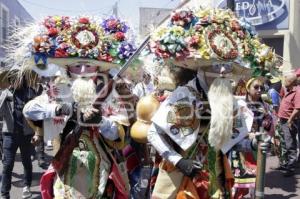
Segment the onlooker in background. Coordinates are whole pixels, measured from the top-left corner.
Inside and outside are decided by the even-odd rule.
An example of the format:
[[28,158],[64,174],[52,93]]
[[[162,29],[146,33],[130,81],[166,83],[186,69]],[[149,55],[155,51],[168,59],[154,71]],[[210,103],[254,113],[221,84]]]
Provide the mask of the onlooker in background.
[[297,160],[297,138],[296,140],[297,132],[297,127],[295,123],[295,118],[299,115],[300,109],[300,86],[297,86],[297,77],[295,73],[290,73],[284,76],[284,84],[286,91],[282,99],[279,109],[278,114],[279,120],[285,143],[282,143],[281,152],[283,156],[283,160],[280,166],[283,171],[284,169],[284,175],[289,176],[293,174],[295,169],[295,165]]
[[281,99],[280,95],[281,83],[280,79],[278,78],[274,78],[270,77],[272,78],[266,80],[266,83],[268,87],[268,89],[267,91],[272,103],[272,108],[276,116],[278,113],[279,107]]
[[[281,100],[280,91],[282,87],[281,80],[280,78],[273,77],[271,74],[266,81],[267,93],[271,105],[270,107],[272,114],[275,130],[274,136],[272,138],[272,146],[271,153],[274,155],[278,156],[279,160],[283,159],[282,158],[280,152],[280,145],[281,139],[284,144],[284,141],[283,134],[279,132],[281,129],[280,125],[278,121],[278,117],[277,117],[280,104]],[[273,169],[277,170],[279,168],[275,166],[270,168]]]
[[[22,196],[22,198],[30,198],[32,194],[30,190],[32,179],[32,163],[31,158],[33,147],[31,140],[33,135],[33,131],[28,125],[22,113],[23,105],[37,95],[37,91],[35,89],[34,80],[28,77],[23,79],[23,81],[13,88],[12,93],[13,91],[12,97],[13,107],[9,112],[5,114],[5,118],[7,121],[8,132],[4,133],[3,144],[3,166],[2,177],[1,196],[3,199],[10,198],[10,194],[12,174],[15,158],[16,153],[18,148],[20,148],[22,162],[24,169],[24,186]],[[13,84],[17,81],[11,79],[10,83]]]
[[[0,145],[0,157],[2,161],[3,153],[3,139],[5,135],[11,133],[13,130],[13,126],[12,107],[12,93],[7,89],[3,89],[2,91],[1,89],[0,100],[0,114],[1,124],[0,129],[1,133],[0,138],[1,136]],[[1,87],[3,86],[1,83]]]
[[154,90],[154,86],[151,80],[151,75],[148,73],[144,72],[143,76],[143,80],[136,85],[133,90],[133,94],[134,94],[140,98],[149,94],[153,92]]

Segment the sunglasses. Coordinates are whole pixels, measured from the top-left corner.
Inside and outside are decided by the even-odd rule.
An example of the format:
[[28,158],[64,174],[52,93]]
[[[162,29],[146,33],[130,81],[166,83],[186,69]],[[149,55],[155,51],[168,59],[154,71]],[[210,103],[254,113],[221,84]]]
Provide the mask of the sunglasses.
[[252,87],[256,90],[259,90],[259,88],[262,92],[264,90],[264,86],[260,85],[256,85]]

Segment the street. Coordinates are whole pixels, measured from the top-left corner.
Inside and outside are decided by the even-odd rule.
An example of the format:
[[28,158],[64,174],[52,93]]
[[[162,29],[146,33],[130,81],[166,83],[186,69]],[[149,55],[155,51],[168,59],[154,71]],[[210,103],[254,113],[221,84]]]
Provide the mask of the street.
[[[265,189],[265,199],[298,199],[300,196],[300,168],[297,168],[295,175],[291,177],[285,177],[278,171],[271,170],[269,167],[277,165],[278,162],[276,157],[272,156],[273,157],[268,157],[267,162],[266,186]],[[13,173],[12,186],[11,195],[11,199],[20,199],[22,195],[22,177],[23,169],[19,151],[16,157],[15,165]],[[39,167],[36,160],[32,162],[34,167],[33,171],[34,177],[33,175],[32,189],[31,187],[32,193],[32,198],[37,199],[41,198],[39,187],[39,180],[44,170]],[[0,166],[0,171],[2,174],[2,163]],[[48,161],[52,157],[47,156]],[[47,151],[47,153],[49,156],[51,152]]]
[[[23,166],[21,160],[20,152],[18,151],[16,156],[15,163],[12,176],[13,176],[12,181],[12,188],[10,193],[11,199],[21,199],[22,197],[23,181],[22,183]],[[32,199],[40,199],[41,197],[39,185],[40,178],[44,171],[43,169],[38,166],[38,164],[37,160],[33,160],[33,178],[31,190],[32,192]],[[45,151],[46,153],[46,160],[50,160],[51,156],[50,155],[52,151]],[[0,180],[2,177],[2,163],[1,161],[0,168]]]
[[300,195],[300,169],[298,164],[298,166],[296,170],[295,175],[290,177],[283,177],[283,176],[279,171],[275,171],[270,169],[271,166],[277,166],[278,162],[277,157],[271,156],[273,157],[268,157],[267,162],[267,170],[266,179],[265,198],[270,199],[299,199]]

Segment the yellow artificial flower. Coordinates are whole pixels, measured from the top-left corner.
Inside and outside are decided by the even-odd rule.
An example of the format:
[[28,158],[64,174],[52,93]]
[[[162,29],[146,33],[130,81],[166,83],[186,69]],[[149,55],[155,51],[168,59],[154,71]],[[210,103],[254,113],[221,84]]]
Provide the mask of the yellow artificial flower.
[[184,29],[183,27],[179,26],[173,26],[170,30],[171,33],[172,31],[175,36],[180,36],[184,35],[185,30]]
[[92,29],[96,29],[97,28],[96,24],[92,23],[91,25],[90,23],[90,28]]
[[210,16],[210,9],[201,9],[195,12],[195,16],[200,17],[198,18],[203,18],[207,16]]
[[61,21],[61,17],[59,16],[53,16],[54,21],[56,22]]
[[152,36],[153,40],[158,40],[164,35],[167,33],[167,28],[165,27],[160,27],[162,28],[158,28],[157,31],[156,30]]
[[207,60],[210,59],[210,55],[208,47],[205,43],[204,46],[203,44],[199,50],[199,54],[200,54],[202,58]]

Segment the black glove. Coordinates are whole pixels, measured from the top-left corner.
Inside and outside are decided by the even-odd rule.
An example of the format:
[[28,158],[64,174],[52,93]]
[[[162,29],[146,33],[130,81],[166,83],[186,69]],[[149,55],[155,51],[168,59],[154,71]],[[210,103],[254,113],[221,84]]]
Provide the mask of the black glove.
[[69,115],[72,113],[73,109],[72,104],[68,103],[62,103],[64,104],[60,104],[56,107],[55,112],[56,116]]
[[102,118],[101,108],[93,108],[95,107],[91,108],[87,110],[85,110],[85,112],[81,114],[82,120],[84,123],[89,124],[95,125],[97,126],[101,122]]
[[262,152],[262,153],[266,153],[271,147],[271,136],[268,135],[256,134],[251,143],[252,144],[252,148],[254,148],[256,150],[258,147],[258,143],[260,140],[260,148]]
[[182,158],[176,165],[177,168],[185,175],[189,177],[193,177],[201,170],[203,166],[200,162],[188,159],[184,159]]

